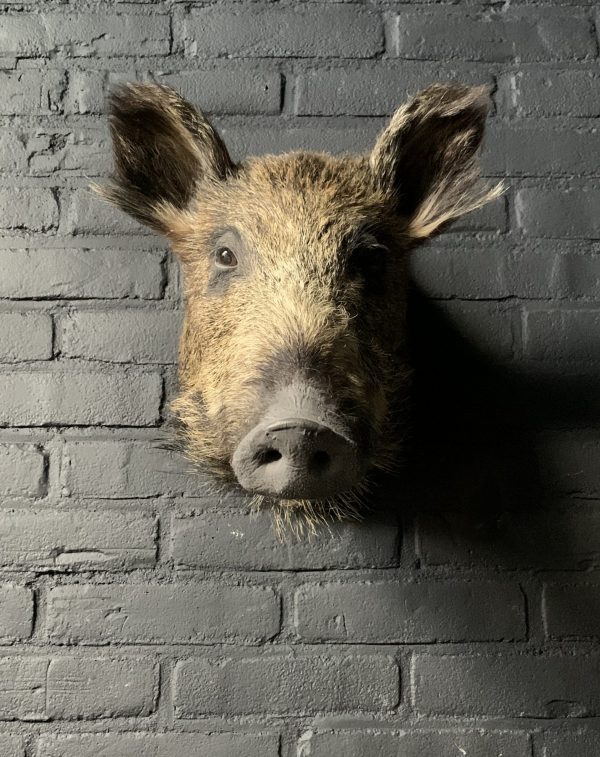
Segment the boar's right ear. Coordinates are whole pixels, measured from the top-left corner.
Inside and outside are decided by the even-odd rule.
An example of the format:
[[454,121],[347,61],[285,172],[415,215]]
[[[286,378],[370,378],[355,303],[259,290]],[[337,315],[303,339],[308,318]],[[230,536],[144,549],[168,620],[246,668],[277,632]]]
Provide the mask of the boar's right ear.
[[223,180],[237,171],[221,138],[206,118],[187,101],[170,88],[155,84],[129,83],[116,88],[110,95],[110,122],[115,168],[111,184],[95,188],[98,193],[141,222],[164,234],[169,231],[166,219],[173,215],[173,211],[184,210],[188,205],[198,184],[206,180]]
[[407,218],[407,234],[414,239],[424,239],[439,231],[455,219],[482,206],[502,193],[502,185],[490,187],[480,180],[479,151],[489,104],[489,93],[487,87],[469,87],[452,84],[435,84],[424,90],[396,111],[388,125],[380,135],[370,156],[370,165],[378,185],[393,198],[398,213]]

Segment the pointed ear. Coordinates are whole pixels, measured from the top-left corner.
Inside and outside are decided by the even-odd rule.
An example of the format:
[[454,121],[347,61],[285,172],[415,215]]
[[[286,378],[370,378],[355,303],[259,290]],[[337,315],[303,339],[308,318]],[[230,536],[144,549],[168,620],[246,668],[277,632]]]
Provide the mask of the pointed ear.
[[196,188],[203,181],[223,180],[237,171],[221,138],[206,118],[173,90],[156,84],[131,83],[119,87],[112,92],[110,98],[110,125],[113,147],[115,170],[110,185],[95,188],[101,195],[141,222],[164,234],[168,233],[166,218],[173,215],[173,211],[185,209],[192,198]]
[[480,182],[479,151],[489,104],[488,88],[436,84],[422,91],[413,99],[398,109],[378,139],[370,156],[370,165],[379,186],[391,194],[399,213],[408,219],[408,233],[415,239],[424,239],[439,231],[446,225],[462,215],[482,206],[502,193],[501,185],[490,187]]

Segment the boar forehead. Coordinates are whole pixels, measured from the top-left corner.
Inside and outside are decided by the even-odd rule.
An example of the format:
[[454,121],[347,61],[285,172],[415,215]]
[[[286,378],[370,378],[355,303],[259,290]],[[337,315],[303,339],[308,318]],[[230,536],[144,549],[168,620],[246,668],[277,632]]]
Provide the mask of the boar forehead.
[[316,153],[289,153],[284,155],[249,159],[241,165],[238,174],[227,182],[198,188],[195,211],[187,216],[189,225],[187,230],[202,246],[210,248],[223,235],[235,228],[248,249],[263,255],[306,257],[313,262],[316,252],[326,257],[335,257],[341,249],[360,241],[364,235],[380,235],[384,244],[400,226],[397,217],[389,208],[389,199],[374,185],[365,156],[346,156],[338,158]]

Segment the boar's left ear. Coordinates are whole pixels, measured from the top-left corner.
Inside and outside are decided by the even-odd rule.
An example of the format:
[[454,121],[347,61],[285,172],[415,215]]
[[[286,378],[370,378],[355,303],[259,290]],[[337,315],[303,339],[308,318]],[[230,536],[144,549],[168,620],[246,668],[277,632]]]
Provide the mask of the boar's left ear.
[[425,239],[458,217],[480,207],[502,193],[501,184],[491,188],[480,182],[478,154],[489,104],[488,88],[435,84],[424,90],[413,99],[398,109],[376,142],[370,157],[370,165],[379,186],[390,193],[396,203],[398,212],[408,219],[408,235],[416,239]]
[[115,168],[112,184],[95,188],[101,195],[141,222],[164,234],[168,233],[168,219],[175,211],[185,209],[192,198],[197,185],[204,180],[222,180],[234,173],[236,169],[220,136],[205,117],[172,89],[155,84],[131,83],[115,88],[110,97],[110,122]]

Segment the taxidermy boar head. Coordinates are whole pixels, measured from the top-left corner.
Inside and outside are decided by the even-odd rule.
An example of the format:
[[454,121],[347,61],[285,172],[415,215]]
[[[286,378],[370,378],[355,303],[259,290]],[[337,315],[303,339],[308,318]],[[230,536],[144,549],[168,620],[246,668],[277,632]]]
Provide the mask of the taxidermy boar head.
[[486,88],[433,84],[397,110],[369,154],[334,156],[315,152],[294,152],[233,162],[222,139],[205,116],[175,92],[159,85],[137,83],[119,87],[111,97],[111,123],[115,164],[113,182],[99,191],[129,215],[167,237],[184,270],[185,320],[180,344],[179,392],[172,405],[186,455],[224,481],[238,485],[287,520],[298,514],[310,521],[352,514],[359,506],[370,470],[392,468],[404,436],[401,408],[406,396],[410,371],[404,347],[408,252],[461,216],[496,198],[502,189],[480,183],[478,156],[489,100]]

